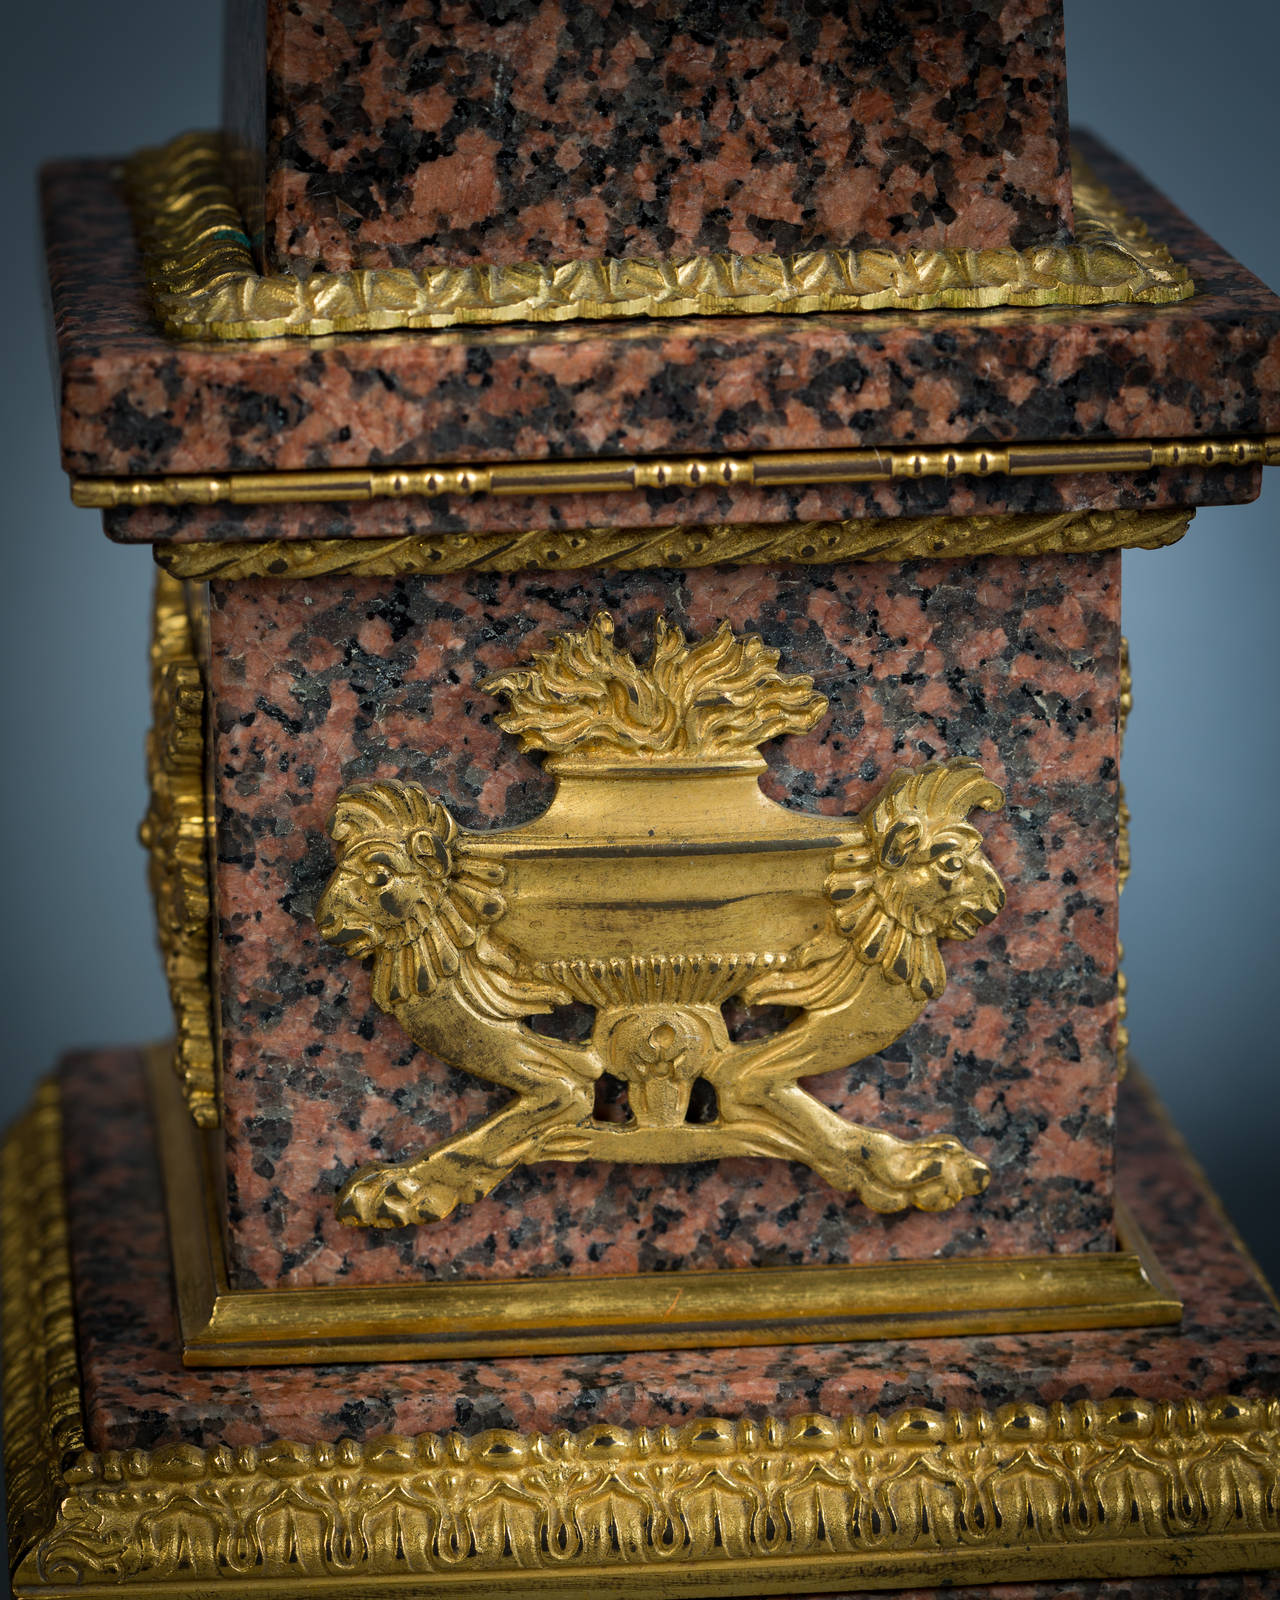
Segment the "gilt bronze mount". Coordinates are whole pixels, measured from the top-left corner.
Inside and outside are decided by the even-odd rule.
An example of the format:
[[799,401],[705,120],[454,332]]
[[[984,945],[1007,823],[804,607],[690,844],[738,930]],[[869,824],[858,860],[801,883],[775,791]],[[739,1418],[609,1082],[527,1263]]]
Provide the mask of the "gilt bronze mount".
[[[814,727],[828,707],[809,677],[779,672],[777,652],[727,626],[693,645],[659,617],[647,666],[614,644],[613,618],[602,612],[583,632],[558,634],[529,664],[482,685],[510,703],[498,723],[526,749],[545,752],[558,789],[547,812],[523,828],[488,834],[460,829],[444,805],[417,785],[383,782],[354,787],[339,797],[331,823],[339,864],[316,910],[320,932],[355,956],[371,958],[373,997],[426,1052],[514,1092],[515,1098],[485,1121],[410,1162],[374,1164],[353,1176],[338,1198],[346,1222],[385,1227],[430,1223],[490,1192],[519,1162],[598,1160],[671,1163],[756,1155],[800,1161],[877,1211],[944,1210],[987,1188],[988,1166],[949,1136],[909,1142],[841,1119],[798,1081],[886,1049],[946,985],[938,940],[968,938],[996,917],[1006,895],[967,814],[999,809],[1004,795],[970,759],[898,770],[858,819],[805,816],[776,805],[759,791],[762,742]],[[741,1044],[730,1040],[721,1007],[732,1000],[802,1013],[773,1036]],[[535,1032],[525,1019],[577,1004],[594,1014],[589,1038],[557,1039]],[[626,1119],[593,1116],[597,1085],[605,1074],[626,1087]],[[701,1118],[690,1107],[696,1086],[711,1100]]]
[[[77,1354],[66,1202],[60,1181],[62,1110],[58,1086],[49,1082],[7,1140],[0,1196],[4,1292],[5,1442],[16,1594],[138,1594],[183,1600],[197,1587],[238,1596],[264,1587],[287,1600],[360,1590],[414,1597],[426,1591],[481,1600],[531,1593],[590,1595],[611,1584],[652,1600],[684,1594],[737,1595],[799,1585],[896,1586],[933,1574],[957,1582],[1069,1577],[1083,1560],[1092,1573],[1155,1573],[1269,1565],[1280,1550],[1280,1522],[1272,1493],[1280,1451],[1277,1402],[1218,1395],[1168,1404],[1121,1397],[936,1411],[912,1405],[861,1415],[705,1416],[668,1426],[626,1428],[601,1424],[552,1434],[493,1428],[471,1438],[450,1432],[200,1448],[185,1444],[124,1451],[93,1448],[86,1415],[92,1393]],[[199,1151],[171,1140],[205,1141],[186,1114],[166,1062],[155,1060],[157,1105],[172,1187],[199,1169]],[[219,1305],[232,1337],[270,1326],[261,1303]],[[195,1263],[206,1238],[183,1211],[172,1213],[180,1262]],[[400,1339],[376,1348],[380,1357],[411,1348],[412,1328],[430,1325],[407,1298],[399,1309]],[[1048,1282],[1048,1263],[1007,1262],[1003,1282]],[[928,1326],[928,1293],[957,1262],[928,1263],[917,1310]],[[295,1337],[318,1308],[314,1293],[293,1291]],[[988,1261],[970,1263],[972,1288],[1000,1289]],[[465,1309],[445,1291],[437,1323],[466,1322]],[[869,1309],[882,1302],[887,1268],[863,1297]],[[227,1340],[221,1364],[240,1365],[244,1347]],[[790,1274],[789,1305],[804,1294],[805,1274]],[[990,1314],[952,1323],[980,1331]],[[185,1323],[190,1272],[179,1283]],[[494,1285],[503,1296],[531,1285]],[[279,1345],[272,1359],[300,1359]],[[1100,1284],[1107,1263],[1091,1260]]]
[[1179,1322],[1183,1306],[1135,1220],[1117,1205],[1117,1250],[1078,1255],[956,1257],[837,1267],[783,1267],[663,1273],[657,1294],[654,1274],[273,1289],[236,1288],[230,1281],[219,1215],[217,1134],[196,1127],[184,1104],[168,1046],[150,1053],[149,1065],[184,1363],[192,1368],[228,1368],[606,1351],[691,1349],[1073,1329],[1160,1326]]

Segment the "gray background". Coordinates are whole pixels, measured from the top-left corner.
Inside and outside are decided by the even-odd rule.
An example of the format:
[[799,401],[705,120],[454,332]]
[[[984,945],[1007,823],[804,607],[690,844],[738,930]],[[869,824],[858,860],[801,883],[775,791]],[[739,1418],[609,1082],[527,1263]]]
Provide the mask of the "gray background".
[[[4,100],[3,278],[4,626],[0,634],[5,756],[2,980],[7,992],[0,1117],[6,1123],[59,1053],[70,1046],[159,1037],[170,1025],[153,946],[136,825],[142,813],[148,553],[108,545],[93,514],[72,509],[58,463],[32,182],[38,163],[61,155],[123,152],[217,120],[220,26],[216,6],[165,0],[26,0],[15,19]],[[1133,649],[1136,697],[1124,772],[1135,820],[1133,877],[1123,906],[1135,1049],[1259,1258],[1279,1277],[1277,1140],[1280,1096],[1270,1004],[1276,993],[1277,848],[1271,837],[1277,781],[1274,648],[1280,470],[1257,506],[1201,512],[1188,539],[1170,551],[1126,555],[1126,627]],[[1275,63],[1280,57],[1280,7],[1272,0],[1231,0],[1210,10],[1199,0],[1067,0],[1072,117],[1115,144],[1255,273],[1280,288],[1280,211],[1276,196]]]

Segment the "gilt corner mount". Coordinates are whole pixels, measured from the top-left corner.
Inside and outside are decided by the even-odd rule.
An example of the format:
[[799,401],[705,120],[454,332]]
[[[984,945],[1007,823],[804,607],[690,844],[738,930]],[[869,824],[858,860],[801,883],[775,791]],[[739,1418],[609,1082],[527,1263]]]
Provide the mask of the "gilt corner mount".
[[[559,634],[526,665],[488,679],[483,689],[508,701],[497,721],[529,751],[542,751],[558,785],[548,810],[520,828],[480,833],[461,829],[442,802],[414,783],[360,783],[339,795],[330,826],[339,859],[316,911],[320,932],[351,955],[370,959],[373,998],[426,1051],[514,1094],[495,1114],[410,1160],[365,1166],[339,1194],[339,1216],[355,1225],[390,1227],[433,1222],[491,1192],[520,1164],[541,1161],[693,1162],[748,1155],[798,1161],[877,1211],[946,1210],[988,1186],[984,1161],[947,1135],[908,1140],[845,1120],[802,1086],[802,1079],[859,1061],[894,1042],[947,983],[938,941],[970,938],[999,913],[1005,893],[968,813],[999,809],[1004,796],[976,762],[962,758],[897,771],[857,817],[808,816],[772,802],[759,787],[762,742],[815,727],[828,707],[808,676],[780,673],[778,652],[728,626],[694,643],[659,617],[646,665],[615,644],[613,620],[603,612],[584,631]],[[721,1008],[730,1000],[797,1013],[768,1037],[734,1041]],[[568,1005],[591,1009],[589,1032],[566,1039],[535,1030],[531,1019]],[[597,1086],[606,1075],[625,1089],[625,1121],[596,1116]]]

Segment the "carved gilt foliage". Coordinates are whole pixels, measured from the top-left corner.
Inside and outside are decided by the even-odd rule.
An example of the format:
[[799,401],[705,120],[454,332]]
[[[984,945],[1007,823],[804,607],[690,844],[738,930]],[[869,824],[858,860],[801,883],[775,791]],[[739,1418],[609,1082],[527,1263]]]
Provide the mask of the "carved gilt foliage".
[[795,255],[710,253],[676,258],[613,257],[545,263],[494,264],[261,276],[256,269],[245,226],[229,185],[221,141],[195,132],[135,155],[126,167],[128,189],[157,314],[168,332],[183,338],[239,339],[491,323],[707,314],[1127,303],[1163,304],[1187,299],[1195,290],[1191,275],[1137,218],[1130,217],[1087,167],[1077,161],[1074,168],[1075,240],[1028,249],[812,250]]
[[1151,1402],[1128,1399],[971,1412],[911,1410],[837,1420],[815,1414],[758,1422],[703,1419],[680,1426],[630,1430],[606,1426],[550,1437],[493,1431],[469,1439],[454,1435],[202,1450],[187,1446],[85,1459],[71,1473],[59,1524],[38,1548],[36,1564],[43,1583],[74,1583],[107,1576],[126,1580],[431,1576],[442,1584],[537,1571],[621,1573],[659,1566],[672,1573],[715,1564],[846,1559],[841,1570],[856,1577],[860,1561],[909,1560],[951,1550],[980,1561],[1001,1549],[1081,1551],[1118,1541],[1136,1547],[1176,1535],[1273,1535],[1279,1530],[1280,1408],[1275,1401]]

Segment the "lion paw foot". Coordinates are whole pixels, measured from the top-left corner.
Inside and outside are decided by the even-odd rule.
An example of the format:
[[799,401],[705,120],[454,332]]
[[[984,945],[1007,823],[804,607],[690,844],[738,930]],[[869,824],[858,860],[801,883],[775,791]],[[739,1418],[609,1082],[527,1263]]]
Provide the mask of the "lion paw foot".
[[991,1178],[988,1166],[952,1137],[940,1137],[911,1142],[893,1140],[880,1150],[863,1152],[865,1161],[860,1197],[873,1209],[886,1212],[913,1207],[930,1213],[951,1209],[962,1200],[984,1192]]
[[340,1221],[349,1225],[382,1228],[410,1226],[439,1221],[455,1208],[462,1196],[444,1184],[430,1182],[404,1168],[389,1166],[371,1168],[357,1174],[345,1185],[338,1198],[337,1213]]

